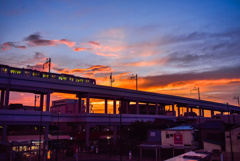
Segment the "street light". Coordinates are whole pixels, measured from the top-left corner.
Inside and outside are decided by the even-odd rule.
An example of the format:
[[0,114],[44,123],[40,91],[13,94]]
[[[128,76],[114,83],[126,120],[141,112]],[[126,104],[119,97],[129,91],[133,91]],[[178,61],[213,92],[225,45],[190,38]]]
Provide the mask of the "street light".
[[234,96],[233,99],[237,99],[238,101],[238,107],[239,105],[239,96]]

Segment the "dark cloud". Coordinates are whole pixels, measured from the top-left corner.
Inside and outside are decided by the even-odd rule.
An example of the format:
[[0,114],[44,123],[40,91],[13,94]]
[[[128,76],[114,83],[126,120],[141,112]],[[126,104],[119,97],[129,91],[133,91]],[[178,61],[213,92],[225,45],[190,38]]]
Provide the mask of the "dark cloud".
[[21,46],[17,45],[16,46],[14,42],[7,42],[3,44],[3,46],[2,44],[0,48],[4,51],[6,50],[10,50],[11,48],[15,48],[26,49],[26,46]]
[[28,41],[29,45],[32,46],[53,46],[57,45],[55,41],[51,40],[48,40],[42,39],[40,35],[38,34],[34,34],[30,35],[23,40]]
[[34,55],[34,59],[38,60],[42,60],[46,58],[45,54],[38,52],[37,51]]
[[94,65],[88,68],[82,69],[81,68],[71,69],[65,68],[53,67],[53,69],[60,73],[73,74],[80,74],[95,75],[97,73],[103,72],[107,72],[111,71],[111,68],[109,66],[101,65]]
[[185,81],[204,80],[210,80],[229,79],[240,79],[240,66],[236,66],[238,67],[227,68],[223,68],[218,70],[205,72],[197,73],[191,72],[193,73],[184,73],[176,74],[162,75],[145,77],[141,78],[144,79],[144,84],[140,85],[143,87],[161,86],[165,86],[173,83],[178,84],[184,83]]

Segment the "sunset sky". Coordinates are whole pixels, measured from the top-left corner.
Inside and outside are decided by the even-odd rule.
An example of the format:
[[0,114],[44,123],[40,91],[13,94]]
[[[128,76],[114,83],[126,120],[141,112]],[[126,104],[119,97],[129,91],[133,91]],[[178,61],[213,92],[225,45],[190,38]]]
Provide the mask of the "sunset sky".
[[[135,81],[130,79],[133,73],[138,75],[138,86],[139,90],[199,99],[196,92],[189,93],[195,87],[199,87],[202,100],[206,100],[237,105],[237,101],[233,96],[240,96],[240,0],[173,0],[169,1],[163,0],[58,0],[24,0],[0,0],[0,64],[24,68],[29,65],[38,70],[42,70],[42,64],[46,62],[46,58],[52,58],[52,72],[73,74],[79,76],[94,78],[99,85],[110,85],[109,76],[112,71],[114,80],[113,87],[135,89]],[[29,101],[28,95],[21,93],[15,93],[12,98],[16,103],[19,99]],[[65,98],[66,97],[56,93],[53,99]]]

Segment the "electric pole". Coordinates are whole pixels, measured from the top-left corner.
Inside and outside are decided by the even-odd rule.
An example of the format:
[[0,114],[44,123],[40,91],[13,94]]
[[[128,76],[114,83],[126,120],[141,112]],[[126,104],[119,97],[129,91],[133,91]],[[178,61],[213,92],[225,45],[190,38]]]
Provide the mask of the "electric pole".
[[237,99],[238,101],[238,107],[239,105],[239,96],[234,96],[233,99]]
[[198,97],[200,101],[200,91],[198,86],[198,88],[194,87],[194,89],[190,90],[190,94],[192,91],[198,91]]
[[51,64],[51,58],[47,58],[45,63],[43,65],[43,70],[46,63],[47,65],[48,63],[49,72],[50,74]]
[[137,81],[138,78],[136,73],[136,75],[132,74],[134,75],[130,78],[132,79],[136,79],[136,90],[138,90]]
[[113,82],[115,82],[115,79],[112,78],[112,73],[110,73],[110,83],[112,87]]

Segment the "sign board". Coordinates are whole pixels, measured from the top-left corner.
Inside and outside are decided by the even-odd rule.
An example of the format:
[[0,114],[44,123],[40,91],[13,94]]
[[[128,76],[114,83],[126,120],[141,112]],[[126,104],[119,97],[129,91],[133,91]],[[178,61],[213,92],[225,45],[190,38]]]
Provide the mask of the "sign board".
[[174,144],[183,144],[183,140],[182,133],[174,133]]

